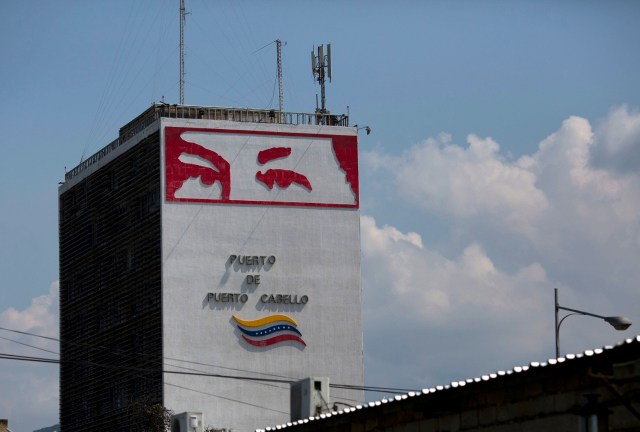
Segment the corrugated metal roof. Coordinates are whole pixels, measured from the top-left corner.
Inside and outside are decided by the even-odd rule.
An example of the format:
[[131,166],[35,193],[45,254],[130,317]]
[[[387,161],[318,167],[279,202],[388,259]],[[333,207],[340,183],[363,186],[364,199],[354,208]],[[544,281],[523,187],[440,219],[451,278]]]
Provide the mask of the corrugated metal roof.
[[614,349],[619,346],[636,343],[640,343],[640,335],[633,338],[629,338],[613,346],[605,346],[597,349],[587,350],[582,353],[574,354],[567,354],[561,357],[549,359],[545,362],[532,362],[527,365],[521,366],[517,366],[510,370],[504,371],[499,371],[477,377],[459,381],[454,381],[448,384],[423,389],[416,392],[412,391],[405,394],[396,395],[392,398],[387,398],[358,405],[354,407],[347,407],[342,410],[325,413],[315,416],[262,429],[257,429],[256,432],[263,432],[279,430],[298,425],[325,419],[334,416],[348,414],[356,411],[383,405],[384,404],[397,402],[413,397],[427,395],[455,388],[501,378],[501,377],[515,374],[524,373],[534,368],[552,367],[556,365],[577,359],[599,355],[606,351]]

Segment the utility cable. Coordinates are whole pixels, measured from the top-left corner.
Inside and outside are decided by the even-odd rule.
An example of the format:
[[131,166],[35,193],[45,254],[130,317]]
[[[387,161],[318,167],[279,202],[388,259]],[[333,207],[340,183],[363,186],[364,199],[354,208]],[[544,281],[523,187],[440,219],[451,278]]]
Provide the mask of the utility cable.
[[[270,378],[262,378],[246,376],[239,376],[196,372],[174,371],[163,370],[163,374],[170,374],[190,376],[196,376],[218,378],[231,379],[247,381],[280,383],[285,384],[291,384],[296,382],[296,380],[290,380]],[[362,391],[369,391],[387,393],[407,393],[413,391],[417,389],[407,389],[367,386],[363,386],[339,384],[329,384],[330,388],[335,388]],[[152,369],[131,367],[112,365],[107,365],[93,362],[77,361],[65,361],[65,363],[80,364],[86,364],[99,367],[116,370],[124,370],[145,373],[154,373],[159,371]],[[62,360],[48,358],[34,357],[0,353],[0,359],[18,360],[61,364]]]
[[[36,337],[61,343],[65,343],[79,347],[95,350],[99,350],[105,353],[123,357],[144,357],[149,358],[154,356],[144,353],[119,353],[111,351],[110,348],[99,345],[79,343],[68,341],[63,341],[60,339],[17,330],[0,327],[0,330],[3,330],[20,334]],[[246,373],[270,376],[286,379],[294,379],[285,376],[241,369],[212,364],[193,361],[169,357],[163,357],[163,360],[167,360],[180,362],[229,370]],[[162,363],[162,366],[168,366],[187,369],[186,367]]]
[[0,359],[14,360],[23,361],[37,362],[44,363],[54,363],[59,364],[60,360],[56,359],[37,357],[25,356],[12,354],[0,353]]
[[234,399],[213,394],[198,390],[192,389],[190,388],[169,383],[164,383],[167,385],[178,388],[206,395],[233,402],[255,407],[266,410],[283,414],[289,415],[290,413],[262,406],[255,404]]
[[6,340],[11,342],[25,346],[36,349],[54,354],[59,355],[59,352],[48,350],[44,348],[38,347],[34,345],[27,344],[16,340],[0,336],[0,339]]

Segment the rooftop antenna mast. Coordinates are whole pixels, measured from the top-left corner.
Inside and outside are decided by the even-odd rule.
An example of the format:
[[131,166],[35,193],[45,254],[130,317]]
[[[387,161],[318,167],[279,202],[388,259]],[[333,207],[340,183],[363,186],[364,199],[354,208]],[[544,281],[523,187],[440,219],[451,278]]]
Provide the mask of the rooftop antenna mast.
[[[276,40],[277,56],[277,73],[279,96],[279,109],[281,117],[284,110],[284,104],[282,70],[282,41],[279,39]],[[283,43],[286,45],[286,42]]]
[[180,105],[184,105],[184,74],[185,76],[184,67],[184,29],[186,12],[185,11],[185,0],[180,0]]
[[327,114],[326,107],[325,78],[328,77],[331,83],[331,44],[327,44],[327,52],[325,56],[323,44],[317,47],[317,56],[314,52],[315,48],[311,52],[312,71],[314,79],[318,81],[321,87],[321,108],[316,107],[316,112],[323,114]]

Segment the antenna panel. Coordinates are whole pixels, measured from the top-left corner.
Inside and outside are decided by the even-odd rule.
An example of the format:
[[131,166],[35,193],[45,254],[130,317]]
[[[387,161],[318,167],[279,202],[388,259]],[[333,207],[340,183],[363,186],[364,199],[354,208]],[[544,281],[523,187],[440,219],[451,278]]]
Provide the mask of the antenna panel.
[[331,59],[331,44],[327,44],[327,67],[329,80],[331,81],[332,74]]
[[317,67],[315,54],[313,50],[311,52],[311,57],[312,73],[315,79],[316,71]]
[[321,44],[318,48],[318,60],[320,68],[325,66],[324,55],[324,46],[322,45]]

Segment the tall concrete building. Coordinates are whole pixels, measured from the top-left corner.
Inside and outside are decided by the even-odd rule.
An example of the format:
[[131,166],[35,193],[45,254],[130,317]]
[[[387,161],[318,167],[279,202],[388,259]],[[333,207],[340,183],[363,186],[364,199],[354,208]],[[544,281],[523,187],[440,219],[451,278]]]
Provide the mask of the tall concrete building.
[[244,431],[288,421],[298,402],[290,397],[290,382],[310,377],[328,377],[331,388],[329,400],[320,397],[321,405],[354,405],[363,400],[363,380],[357,132],[343,115],[283,113],[275,111],[155,104],[120,129],[120,137],[67,173],[59,192],[61,345],[61,431],[139,430],[142,426],[136,406],[160,403],[175,413],[202,413],[197,425]]

